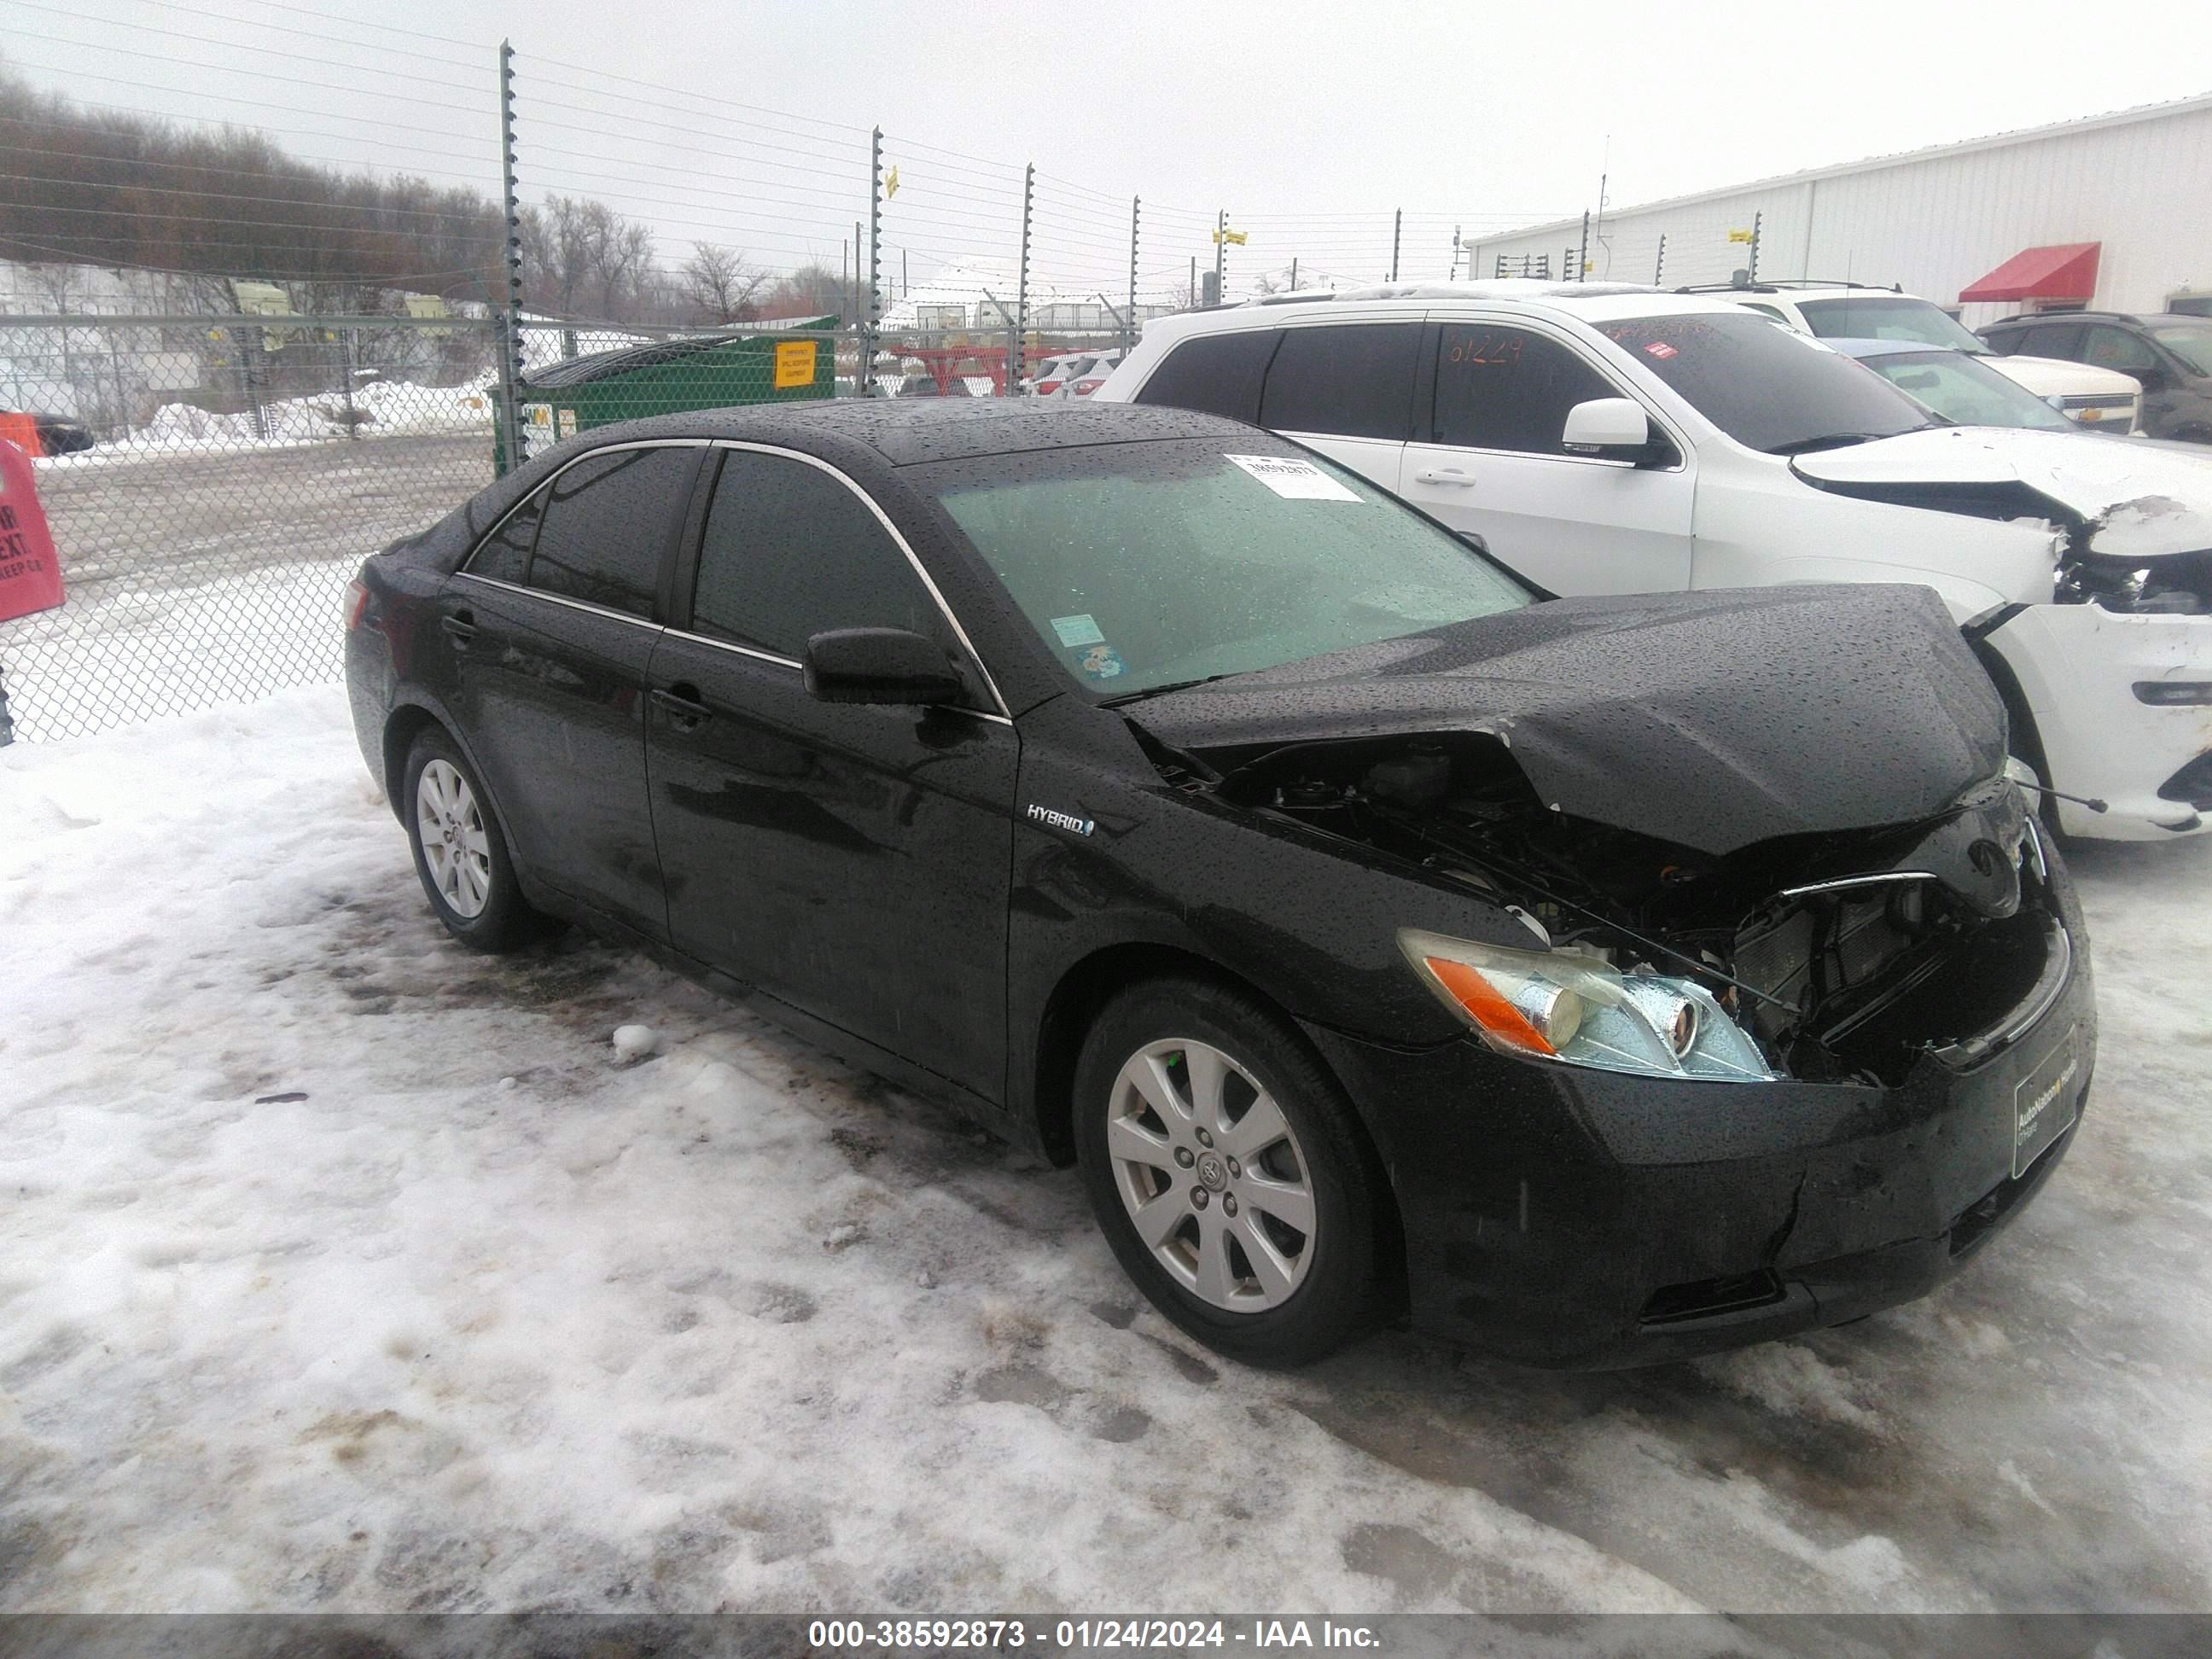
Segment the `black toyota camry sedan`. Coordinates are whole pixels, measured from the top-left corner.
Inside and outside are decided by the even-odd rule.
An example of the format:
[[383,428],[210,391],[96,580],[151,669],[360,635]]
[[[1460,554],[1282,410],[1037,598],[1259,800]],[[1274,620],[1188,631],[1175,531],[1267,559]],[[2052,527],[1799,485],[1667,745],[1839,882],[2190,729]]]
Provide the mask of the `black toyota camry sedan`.
[[1932,594],[1911,587],[1802,588],[1551,600],[1412,507],[1297,445],[1232,422],[1168,410],[927,400],[723,410],[608,427],[561,445],[364,566],[349,599],[347,669],[362,749],[408,834],[430,906],[462,941],[498,950],[561,918],[634,942],[846,1056],[1061,1163],[1075,1162],[1119,1261],[1166,1316],[1225,1353],[1260,1364],[1308,1361],[1389,1316],[1530,1364],[1596,1367],[1654,1362],[1845,1320],[1926,1292],[1985,1243],[2046,1179],[2075,1134],[2094,1064],[2094,1019],[2082,922],[2060,858],[2006,776],[2002,704]]

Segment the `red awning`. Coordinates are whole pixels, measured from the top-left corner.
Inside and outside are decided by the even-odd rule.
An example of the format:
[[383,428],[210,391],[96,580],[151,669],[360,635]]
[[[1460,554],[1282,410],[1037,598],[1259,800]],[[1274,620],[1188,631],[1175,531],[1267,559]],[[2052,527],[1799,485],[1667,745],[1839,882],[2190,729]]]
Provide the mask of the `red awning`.
[[2087,242],[2032,247],[2016,254],[1976,283],[1960,291],[1959,302],[2045,300],[2087,301],[2094,293],[2101,243]]

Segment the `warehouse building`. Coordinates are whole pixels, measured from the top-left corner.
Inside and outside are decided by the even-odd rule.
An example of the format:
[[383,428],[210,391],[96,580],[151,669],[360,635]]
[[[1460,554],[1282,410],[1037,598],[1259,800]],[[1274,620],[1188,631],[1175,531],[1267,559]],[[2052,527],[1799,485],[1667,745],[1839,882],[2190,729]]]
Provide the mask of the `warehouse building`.
[[2212,94],[1814,170],[1594,216],[1587,236],[1579,217],[1465,243],[1461,271],[1478,278],[1514,276],[1571,276],[1580,263],[1589,279],[1684,284],[1726,282],[1754,266],[1759,280],[1838,279],[1901,287],[1955,310],[1974,328],[2024,309],[2094,307],[2129,311],[2212,308]]

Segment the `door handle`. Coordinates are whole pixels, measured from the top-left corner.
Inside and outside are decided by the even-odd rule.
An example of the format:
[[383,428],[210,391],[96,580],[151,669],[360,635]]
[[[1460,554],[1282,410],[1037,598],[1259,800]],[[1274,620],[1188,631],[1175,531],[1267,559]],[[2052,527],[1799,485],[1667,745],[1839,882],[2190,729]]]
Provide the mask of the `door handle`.
[[465,611],[441,617],[441,626],[457,642],[464,647],[477,636],[477,630],[473,623],[471,613]]
[[711,718],[711,711],[699,696],[695,688],[680,684],[669,689],[654,689],[649,693],[652,702],[672,716],[685,730]]
[[1457,468],[1426,468],[1415,472],[1415,481],[1422,483],[1455,487],[1473,487],[1478,481],[1471,475]]

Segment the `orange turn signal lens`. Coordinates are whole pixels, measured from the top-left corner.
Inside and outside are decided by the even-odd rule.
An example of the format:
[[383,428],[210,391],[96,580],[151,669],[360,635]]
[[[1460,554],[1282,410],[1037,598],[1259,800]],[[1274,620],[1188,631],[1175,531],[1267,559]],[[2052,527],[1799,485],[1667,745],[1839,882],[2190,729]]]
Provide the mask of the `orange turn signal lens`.
[[1506,1047],[1540,1056],[1556,1057],[1557,1050],[1538,1029],[1477,970],[1464,963],[1444,957],[1424,957],[1425,966],[1485,1034]]

